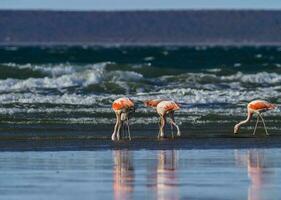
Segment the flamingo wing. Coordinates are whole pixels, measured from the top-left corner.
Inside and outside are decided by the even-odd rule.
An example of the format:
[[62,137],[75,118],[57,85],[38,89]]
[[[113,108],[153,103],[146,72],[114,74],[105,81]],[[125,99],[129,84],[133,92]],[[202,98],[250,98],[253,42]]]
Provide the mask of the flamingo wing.
[[167,111],[173,111],[181,109],[180,108],[178,104],[172,101],[165,101],[164,104],[164,109]]
[[145,105],[151,107],[157,107],[158,104],[162,101],[164,100],[158,99],[154,99],[152,100],[145,101]]
[[261,110],[267,110],[274,109],[276,106],[275,105],[270,103],[266,101],[260,100],[255,100],[257,101],[250,102],[248,106],[251,109],[256,111]]
[[116,110],[120,110],[129,108],[134,107],[134,105],[133,101],[128,98],[120,98],[116,100],[115,100],[112,105],[112,109],[116,111]]

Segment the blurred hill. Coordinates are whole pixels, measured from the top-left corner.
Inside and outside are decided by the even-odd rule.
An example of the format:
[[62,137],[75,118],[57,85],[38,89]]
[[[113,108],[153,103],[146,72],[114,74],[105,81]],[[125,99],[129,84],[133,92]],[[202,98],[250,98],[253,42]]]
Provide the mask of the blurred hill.
[[202,44],[232,45],[271,44],[281,44],[281,11],[225,11],[221,10],[189,11],[119,11],[113,12],[99,11],[85,12],[53,11],[14,11],[4,10],[0,12],[0,44],[20,44],[24,45],[37,44],[73,44],[106,45],[122,44],[143,45],[149,44],[154,45],[177,44],[183,45]]

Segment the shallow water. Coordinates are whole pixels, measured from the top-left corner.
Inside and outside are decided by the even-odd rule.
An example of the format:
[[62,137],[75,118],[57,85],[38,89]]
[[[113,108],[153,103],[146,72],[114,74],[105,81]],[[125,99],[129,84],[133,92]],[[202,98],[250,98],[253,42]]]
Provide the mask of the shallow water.
[[281,175],[281,164],[280,157],[281,149],[259,149],[237,150],[160,150],[150,151],[146,150],[132,151],[125,150],[103,151],[72,151],[50,152],[0,152],[0,199],[101,199],[201,199],[247,199],[252,200],[273,199],[280,199],[281,193],[280,181]]

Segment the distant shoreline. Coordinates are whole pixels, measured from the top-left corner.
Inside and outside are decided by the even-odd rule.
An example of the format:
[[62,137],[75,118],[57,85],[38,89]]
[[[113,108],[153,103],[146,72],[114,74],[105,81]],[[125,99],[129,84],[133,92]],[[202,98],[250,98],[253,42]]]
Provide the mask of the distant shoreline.
[[69,46],[85,45],[90,46],[180,46],[277,46],[281,45],[281,10],[234,10],[158,10],[114,11],[59,11],[53,10],[49,11],[45,10],[0,10],[0,45],[35,46],[56,46],[60,45]]

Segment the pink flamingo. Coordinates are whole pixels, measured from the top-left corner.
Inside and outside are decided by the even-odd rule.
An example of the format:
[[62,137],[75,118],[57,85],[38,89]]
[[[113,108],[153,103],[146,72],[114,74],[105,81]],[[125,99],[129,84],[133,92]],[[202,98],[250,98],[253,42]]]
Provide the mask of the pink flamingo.
[[148,107],[151,107],[156,109],[157,105],[162,101],[165,101],[161,99],[154,99],[150,100],[144,101],[144,105]]
[[133,101],[131,99],[124,97],[122,98],[120,98],[114,101],[112,105],[112,109],[113,109],[116,115],[116,122],[112,136],[112,140],[120,140],[120,132],[121,126],[122,128],[124,124],[123,124],[125,121],[127,128],[128,132],[128,136],[129,140],[131,140],[129,122],[129,114],[135,111],[135,109]]
[[[176,127],[177,131],[177,136],[180,136],[181,134],[179,127],[175,122],[174,115],[174,113],[175,111],[180,109],[179,105],[173,101],[170,101],[158,99],[152,99],[154,100],[149,100],[144,102],[145,105],[149,107],[156,108],[156,110],[160,117],[160,126],[159,131],[158,138],[163,137],[164,137],[164,129],[166,122],[166,117],[168,113],[170,117],[171,129],[174,125]],[[174,137],[173,132],[172,130],[172,137]]]
[[254,135],[255,135],[257,126],[259,122],[259,118],[261,119],[264,126],[265,131],[266,135],[269,135],[263,118],[262,115],[263,112],[270,110],[275,109],[277,106],[266,101],[262,100],[254,100],[256,101],[251,101],[247,106],[248,113],[247,118],[247,119],[240,122],[234,126],[234,133],[237,134],[241,125],[248,123],[251,119],[253,115],[253,114],[257,114],[257,119],[253,134]]

